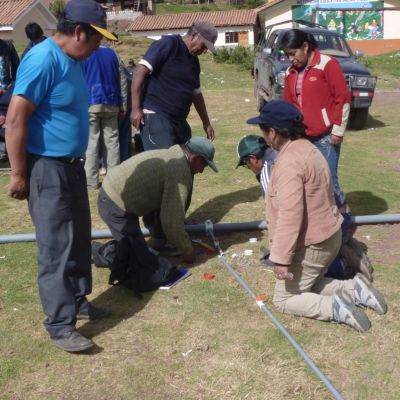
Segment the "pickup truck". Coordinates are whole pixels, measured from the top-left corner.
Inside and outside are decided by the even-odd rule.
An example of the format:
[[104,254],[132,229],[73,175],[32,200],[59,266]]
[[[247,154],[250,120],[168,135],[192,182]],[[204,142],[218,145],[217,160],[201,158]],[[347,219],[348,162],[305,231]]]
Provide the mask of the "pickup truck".
[[349,121],[349,128],[356,130],[364,129],[368,115],[368,111],[373,99],[377,78],[370,73],[366,67],[356,60],[364,55],[360,50],[353,53],[344,36],[334,31],[328,30],[324,26],[299,20],[294,20],[268,26],[258,43],[252,75],[255,81],[254,90],[258,111],[267,102],[273,99],[281,98],[283,94],[285,75],[290,64],[280,45],[281,38],[288,29],[276,29],[276,26],[293,22],[305,26],[297,29],[305,30],[313,35],[321,52],[334,57],[338,60],[342,68],[348,86],[351,92],[351,105]]

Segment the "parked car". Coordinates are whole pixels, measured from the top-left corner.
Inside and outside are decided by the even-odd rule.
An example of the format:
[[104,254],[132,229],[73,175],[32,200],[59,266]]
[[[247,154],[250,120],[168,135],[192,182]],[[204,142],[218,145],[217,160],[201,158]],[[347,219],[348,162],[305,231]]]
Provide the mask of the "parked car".
[[265,27],[265,32],[258,43],[258,50],[255,57],[253,72],[255,83],[254,91],[258,110],[267,102],[273,99],[282,98],[286,71],[290,65],[289,61],[280,45],[281,39],[284,33],[290,29],[275,28],[279,25],[295,22],[303,27],[298,28],[313,34],[321,53],[333,56],[339,61],[346,79],[347,84],[351,92],[351,105],[349,121],[350,128],[359,130],[364,128],[368,117],[368,111],[373,99],[377,78],[370,73],[366,67],[356,60],[364,55],[360,50],[353,53],[344,36],[321,25],[298,20],[291,20]]

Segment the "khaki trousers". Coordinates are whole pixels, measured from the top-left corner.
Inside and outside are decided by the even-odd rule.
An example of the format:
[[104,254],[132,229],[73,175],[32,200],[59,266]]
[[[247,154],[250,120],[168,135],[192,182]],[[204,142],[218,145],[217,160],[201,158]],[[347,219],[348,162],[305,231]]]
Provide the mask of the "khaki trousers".
[[354,284],[352,279],[348,280],[340,280],[324,277],[329,265],[336,256],[340,248],[342,240],[341,229],[339,231],[323,242],[298,249],[295,253],[292,263],[289,267],[289,271],[293,274],[294,278],[292,281],[286,280],[276,280],[273,302],[280,312],[291,314],[321,320],[329,321],[333,319],[333,294],[338,290],[342,288],[346,289],[354,300]]
[[119,144],[118,119],[118,112],[89,112],[89,121],[90,125],[89,130],[89,140],[86,154],[85,169],[87,180],[87,186],[91,188],[97,188],[99,185],[99,149],[102,142],[104,145],[104,157],[107,169],[111,169],[120,163]]

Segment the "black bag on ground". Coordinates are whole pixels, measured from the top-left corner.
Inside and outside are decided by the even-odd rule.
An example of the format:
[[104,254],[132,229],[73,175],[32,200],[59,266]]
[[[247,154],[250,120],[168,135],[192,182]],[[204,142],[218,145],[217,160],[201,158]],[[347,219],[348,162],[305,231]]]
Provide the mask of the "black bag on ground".
[[149,251],[146,243],[133,237],[126,236],[120,241],[112,240],[104,244],[93,242],[92,247],[93,260],[96,266],[110,268],[111,272],[109,279],[109,284],[114,285],[123,285],[128,288],[133,290],[136,294],[154,290],[173,279],[177,273],[177,267],[172,264],[169,260],[157,256]]

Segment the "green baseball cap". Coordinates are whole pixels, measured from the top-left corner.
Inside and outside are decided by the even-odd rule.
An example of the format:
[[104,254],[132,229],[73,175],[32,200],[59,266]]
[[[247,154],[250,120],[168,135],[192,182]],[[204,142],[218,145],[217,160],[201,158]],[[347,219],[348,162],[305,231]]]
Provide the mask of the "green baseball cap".
[[262,136],[254,135],[247,135],[242,138],[238,144],[237,148],[237,152],[239,159],[238,163],[236,167],[237,168],[242,165],[244,165],[244,160],[247,156],[260,153],[264,151],[269,147],[265,140]]
[[218,168],[213,161],[215,150],[213,145],[211,141],[204,137],[199,137],[195,136],[190,139],[186,144],[186,145],[192,152],[197,154],[202,157],[213,171],[218,172]]

